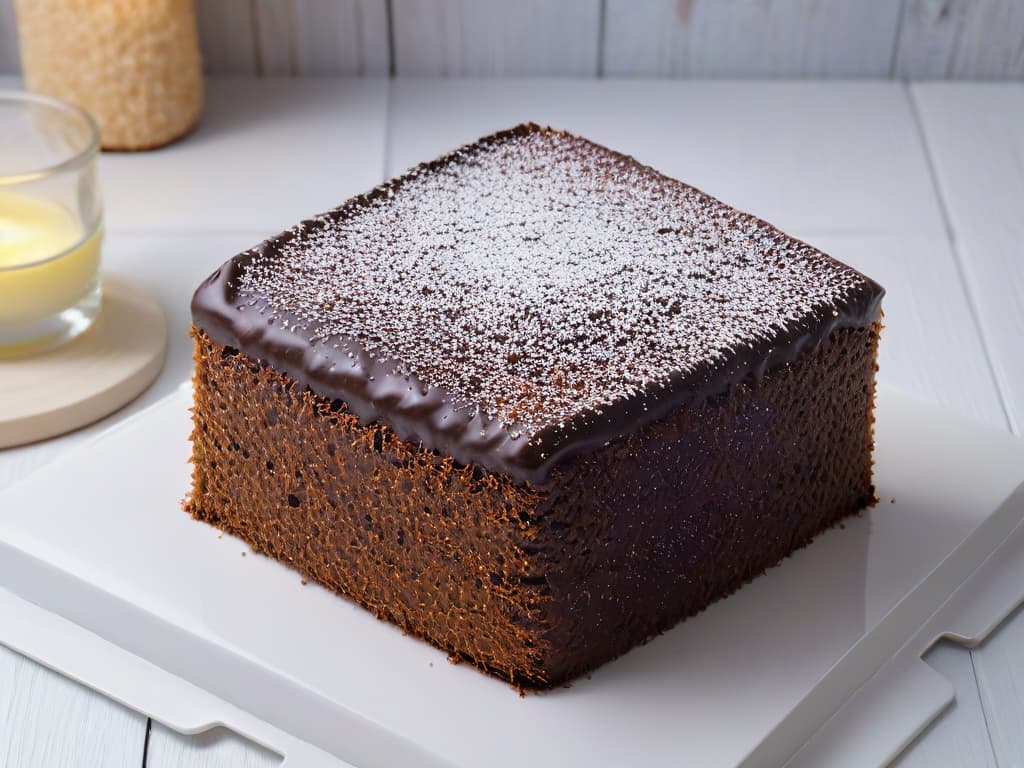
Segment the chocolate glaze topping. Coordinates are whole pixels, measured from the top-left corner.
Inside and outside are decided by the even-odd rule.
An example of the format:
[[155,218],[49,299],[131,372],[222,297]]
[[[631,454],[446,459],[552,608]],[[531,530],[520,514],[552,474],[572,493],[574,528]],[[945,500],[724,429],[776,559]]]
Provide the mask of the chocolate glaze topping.
[[542,483],[561,460],[609,442],[674,409],[726,391],[730,385],[790,362],[827,339],[837,327],[866,327],[878,319],[883,289],[856,271],[759,220],[612,150],[563,132],[526,124],[460,148],[230,259],[199,287],[191,303],[195,325],[217,342],[261,359],[322,396],[343,401],[363,420],[381,420],[402,438],[529,483]]

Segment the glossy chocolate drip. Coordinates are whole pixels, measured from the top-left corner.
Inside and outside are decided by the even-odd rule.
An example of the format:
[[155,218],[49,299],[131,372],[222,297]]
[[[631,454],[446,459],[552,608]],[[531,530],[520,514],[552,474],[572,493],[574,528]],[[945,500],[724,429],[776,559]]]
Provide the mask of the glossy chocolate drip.
[[[762,222],[618,154],[570,135],[523,125],[447,155],[230,260],[201,285],[192,301],[194,323],[215,341],[259,358],[324,397],[343,400],[361,419],[385,422],[404,440],[419,441],[445,455],[535,484],[544,482],[559,462],[617,439],[679,407],[697,403],[751,377],[757,379],[826,341],[836,328],[869,326],[878,319],[883,290],[869,279]],[[517,368],[520,346],[495,347],[492,341],[464,333],[464,359],[448,359],[435,339],[448,329],[425,323],[410,340],[407,325],[402,343],[415,363],[387,349],[389,324],[405,318],[391,295],[381,295],[380,328],[369,324],[373,334],[338,331],[353,316],[337,303],[350,302],[372,314],[374,296],[352,294],[348,281],[377,269],[385,283],[381,294],[409,292],[411,306],[433,288],[406,265],[391,276],[392,250],[410,246],[409,232],[392,236],[376,219],[402,203],[428,220],[435,216],[442,238],[425,237],[423,263],[437,271],[439,247],[452,251],[442,270],[461,259],[481,261],[481,221],[451,213],[453,196],[482,179],[491,183],[480,199],[509,190],[498,212],[523,208],[523,242],[538,242],[537,270],[552,270],[552,282],[564,278],[557,269],[593,270],[596,262],[632,275],[632,260],[643,278],[688,259],[705,271],[665,273],[666,315],[677,313],[697,324],[712,318],[721,330],[704,333],[654,314],[630,318],[629,333],[614,339],[627,357],[600,370],[583,351],[573,355],[571,333],[553,355],[551,368],[575,366],[574,376],[585,370],[605,387],[588,381],[575,411],[571,381],[558,382],[552,369],[522,375]],[[522,343],[549,341],[551,334],[575,330],[586,346],[615,310],[604,295],[586,296],[586,280],[573,284],[572,307],[539,302],[524,309],[543,320]],[[536,199],[567,179],[581,187],[567,207],[567,213],[554,221]],[[673,333],[679,337],[679,366],[638,382],[623,375],[629,361],[652,366],[672,353]],[[575,237],[592,237],[596,254],[577,267],[553,261],[551,250],[576,243]],[[733,309],[760,292],[782,309],[752,329],[750,311]],[[508,408],[501,396],[520,380],[554,394]],[[524,306],[499,297],[482,317],[500,324]],[[452,373],[471,366],[494,371],[495,382],[468,383]],[[480,311],[480,297],[454,298],[453,314]],[[722,263],[740,277],[725,285],[713,274],[719,249]],[[348,276],[323,276],[321,267],[359,261]],[[773,261],[788,282],[783,288],[752,284],[757,277],[775,280]],[[671,227],[651,215],[650,196],[663,201]],[[673,257],[662,239],[679,237],[680,256]],[[593,227],[575,230],[583,216],[594,217]],[[635,290],[624,277],[614,283],[619,291]],[[636,294],[620,296],[638,313]],[[640,184],[649,196],[637,198],[631,189]],[[507,237],[494,239],[494,248],[508,248]],[[354,233],[367,241],[343,246]],[[670,255],[654,261],[656,247]],[[510,224],[492,216],[494,228]],[[484,276],[491,254],[483,253]],[[730,311],[741,318],[730,325]]]

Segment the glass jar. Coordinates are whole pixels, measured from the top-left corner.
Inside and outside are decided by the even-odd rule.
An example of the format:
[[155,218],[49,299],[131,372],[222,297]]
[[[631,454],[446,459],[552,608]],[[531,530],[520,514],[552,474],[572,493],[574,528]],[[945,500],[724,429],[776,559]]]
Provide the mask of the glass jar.
[[102,147],[111,150],[144,150],[159,147],[186,135],[197,123],[201,111],[203,87],[194,0],[14,0],[25,86],[29,91],[63,99],[87,109],[100,125]]
[[96,161],[99,148],[99,132],[93,119],[82,109],[48,97],[14,92],[0,92],[0,358],[43,351],[68,341],[88,329],[101,309],[101,284],[99,276],[102,210],[97,180]]

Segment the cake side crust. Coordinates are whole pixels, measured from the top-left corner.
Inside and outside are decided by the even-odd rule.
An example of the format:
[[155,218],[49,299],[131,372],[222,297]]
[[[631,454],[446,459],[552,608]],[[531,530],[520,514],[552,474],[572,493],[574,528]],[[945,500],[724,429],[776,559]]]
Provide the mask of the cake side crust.
[[385,424],[361,424],[342,401],[320,397],[272,367],[213,341],[196,328],[193,490],[186,508],[196,517],[220,527],[409,632],[516,685],[543,689],[580,675],[724,597],[839,520],[871,503],[871,431],[878,324],[871,328],[837,331],[825,345],[808,351],[796,362],[694,408],[684,408],[620,441],[558,467],[545,484],[532,485],[472,464],[466,465],[398,437]]
[[534,568],[545,573],[552,601],[548,611],[562,619],[549,625],[543,666],[554,683],[573,678],[655,636],[737,590],[839,522],[877,503],[872,477],[876,361],[881,321],[870,328],[839,330],[821,347],[808,351],[796,363],[767,374],[762,381],[748,380],[695,409],[684,409],[607,449],[603,456],[582,457],[540,508]]
[[517,685],[544,686],[540,644],[543,609],[549,600],[545,588],[521,579],[532,534],[529,523],[546,492],[399,440],[386,424],[361,425],[345,403],[317,396],[271,366],[215,342],[195,328],[192,490],[184,508],[194,516],[245,540],[256,551],[275,558],[404,630]]

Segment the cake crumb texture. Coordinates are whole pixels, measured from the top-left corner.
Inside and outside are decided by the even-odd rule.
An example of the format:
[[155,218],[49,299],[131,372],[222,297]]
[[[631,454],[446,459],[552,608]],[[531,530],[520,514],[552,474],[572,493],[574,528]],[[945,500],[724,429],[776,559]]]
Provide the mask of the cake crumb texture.
[[878,324],[870,328],[840,330],[796,361],[691,408],[682,409],[592,453],[576,457],[556,468],[547,483],[535,487],[401,439],[384,423],[362,423],[341,400],[319,396],[271,366],[195,331],[196,353],[191,514],[229,532],[410,633],[513,684],[529,688],[548,688],[579,676],[724,597],[838,521],[875,502],[871,480],[872,414]]

